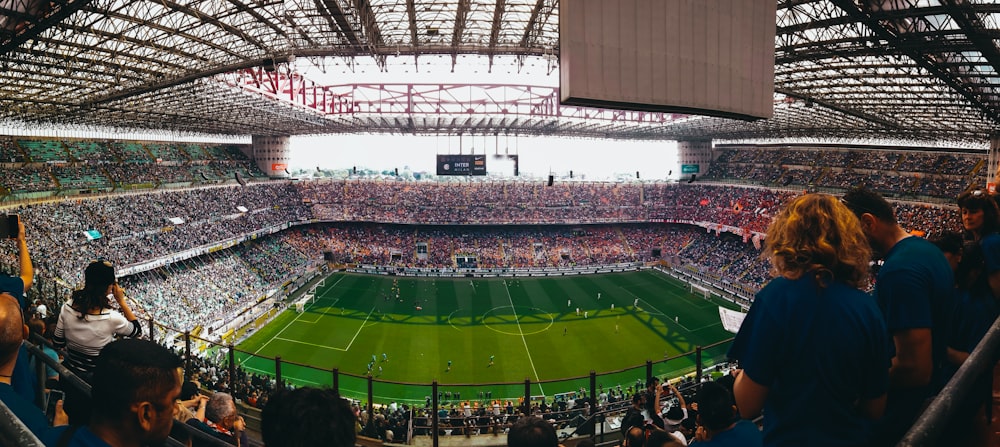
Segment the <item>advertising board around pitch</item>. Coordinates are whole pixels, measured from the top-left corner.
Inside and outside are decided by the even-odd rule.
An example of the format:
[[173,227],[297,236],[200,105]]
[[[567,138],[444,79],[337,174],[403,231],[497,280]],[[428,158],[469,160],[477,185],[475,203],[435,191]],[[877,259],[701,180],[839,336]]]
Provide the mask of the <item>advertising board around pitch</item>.
[[483,176],[487,174],[486,163],[486,156],[481,154],[449,154],[443,155],[439,154],[437,157],[437,175],[441,176],[452,175],[470,175]]

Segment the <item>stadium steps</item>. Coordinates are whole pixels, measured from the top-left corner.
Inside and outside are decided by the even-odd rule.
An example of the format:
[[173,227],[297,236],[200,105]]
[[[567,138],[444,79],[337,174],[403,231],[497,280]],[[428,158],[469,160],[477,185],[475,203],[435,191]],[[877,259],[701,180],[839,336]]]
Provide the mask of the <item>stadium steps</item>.
[[986,160],[979,160],[976,164],[965,177],[970,179],[976,175],[985,165],[986,164]]
[[146,146],[148,145],[140,144],[140,147],[142,151],[145,155],[149,157],[148,159],[151,160],[157,160],[157,156]]
[[899,166],[904,163],[903,162],[905,158],[907,155],[902,153],[890,170],[893,171],[899,171]]
[[616,233],[620,241],[626,252],[631,256],[635,256],[635,251],[630,245],[622,232],[620,227],[614,227]]

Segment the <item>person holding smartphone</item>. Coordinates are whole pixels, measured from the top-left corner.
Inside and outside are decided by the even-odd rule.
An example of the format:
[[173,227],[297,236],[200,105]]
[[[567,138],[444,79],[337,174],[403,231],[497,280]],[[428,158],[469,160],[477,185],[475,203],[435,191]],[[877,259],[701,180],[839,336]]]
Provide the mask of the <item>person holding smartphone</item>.
[[[97,260],[88,265],[85,271],[85,284],[82,289],[74,291],[70,299],[61,308],[54,335],[54,343],[57,348],[65,348],[67,353],[64,365],[85,380],[89,380],[97,358],[103,348],[117,337],[138,337],[142,334],[141,326],[127,302],[124,291],[117,283],[113,264],[106,260]],[[73,387],[67,387],[66,410],[70,417],[70,423],[86,422],[89,410],[89,403],[86,397]],[[118,310],[112,309],[111,298],[117,303]]]
[[[0,215],[0,222],[7,224],[2,236],[7,238],[14,239],[18,249],[18,276],[11,276],[0,274],[0,293],[7,293],[16,299],[24,315],[28,303],[25,297],[25,292],[32,287],[34,274],[33,267],[28,248],[24,223],[17,215],[8,215],[5,220]],[[18,352],[18,360],[12,373],[11,385],[17,393],[26,399],[33,400],[35,395],[36,388],[40,386],[37,382],[34,372],[29,366],[31,356],[23,345]]]

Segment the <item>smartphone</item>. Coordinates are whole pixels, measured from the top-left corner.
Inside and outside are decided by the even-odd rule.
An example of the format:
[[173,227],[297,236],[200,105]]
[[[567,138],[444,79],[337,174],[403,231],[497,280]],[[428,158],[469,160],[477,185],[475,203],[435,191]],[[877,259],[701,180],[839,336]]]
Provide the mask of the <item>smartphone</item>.
[[48,393],[46,403],[46,415],[49,421],[52,421],[55,415],[56,403],[60,400],[64,400],[65,396],[64,392],[60,390],[50,390]]
[[19,215],[7,215],[5,216],[0,216],[0,238],[17,238],[19,234]]

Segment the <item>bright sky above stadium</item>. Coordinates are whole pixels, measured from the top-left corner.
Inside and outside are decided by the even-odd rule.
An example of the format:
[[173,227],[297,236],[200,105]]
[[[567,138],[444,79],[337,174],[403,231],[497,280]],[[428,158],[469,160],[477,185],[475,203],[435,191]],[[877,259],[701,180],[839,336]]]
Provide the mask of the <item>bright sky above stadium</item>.
[[[292,169],[340,169],[356,167],[378,170],[409,169],[414,172],[435,172],[435,154],[518,154],[520,162],[520,176],[531,178],[543,178],[552,173],[558,178],[567,177],[571,169],[575,179],[610,180],[627,177],[634,178],[638,170],[642,179],[661,179],[678,177],[676,143],[672,141],[632,141],[520,136],[451,136],[373,135],[366,134],[306,137],[292,137]],[[309,79],[324,85],[363,84],[504,84],[557,86],[559,73],[553,59],[539,58],[525,58],[522,65],[514,56],[496,56],[491,71],[487,56],[460,55],[452,68],[451,56],[421,56],[415,66],[413,57],[389,57],[387,71],[380,71],[371,58],[357,58],[352,69],[343,62],[318,66],[307,60],[296,61],[297,70]],[[486,161],[489,174],[511,175],[513,167],[490,156]]]

